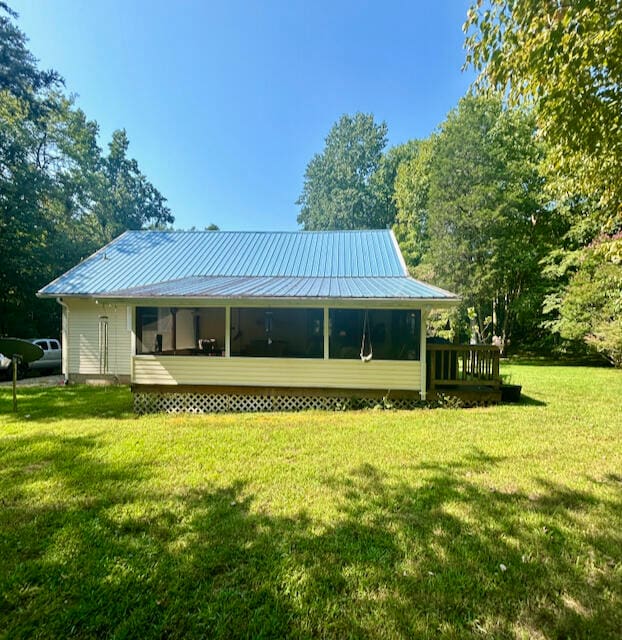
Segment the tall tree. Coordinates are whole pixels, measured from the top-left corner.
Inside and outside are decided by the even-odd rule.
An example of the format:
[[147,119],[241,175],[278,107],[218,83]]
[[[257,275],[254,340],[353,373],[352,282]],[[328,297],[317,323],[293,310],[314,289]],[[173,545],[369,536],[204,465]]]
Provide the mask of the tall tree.
[[140,171],[136,162],[127,158],[127,137],[124,132],[115,133],[109,156],[103,158],[97,142],[98,127],[62,93],[62,79],[54,72],[42,72],[26,46],[26,37],[14,23],[15,15],[4,3],[0,3],[0,256],[0,332],[23,336],[58,333],[58,312],[56,303],[36,299],[35,291],[125,228],[138,228],[142,225],[173,221],[162,196]]
[[417,142],[415,147],[416,151],[410,159],[401,163],[398,167],[394,185],[394,200],[396,208],[396,216],[394,230],[408,266],[412,269],[419,264],[428,248],[429,241],[428,224],[428,213],[430,170],[437,135],[433,134],[428,138]]
[[466,305],[474,309],[479,340],[496,335],[504,345],[510,337],[521,311],[537,293],[542,297],[540,261],[548,249],[552,226],[556,221],[555,212],[543,206],[541,195],[543,182],[538,169],[543,147],[535,142],[533,118],[522,110],[504,110],[500,97],[479,98],[468,95],[460,101],[458,108],[450,113],[433,145],[428,182],[420,178],[418,183],[423,201],[427,190],[426,224],[428,249],[425,259],[441,284],[460,293]]
[[[576,298],[577,291],[586,292],[585,282],[594,282],[594,274],[608,272],[609,267],[604,257],[611,251],[617,251],[617,259],[622,261],[622,246],[608,241],[622,231],[622,6],[619,0],[579,0],[575,2],[516,0],[489,0],[485,3],[479,2],[469,10],[466,25],[467,62],[480,72],[478,86],[482,89],[504,89],[512,103],[526,102],[533,106],[540,134],[548,143],[543,165],[550,191],[558,206],[567,216],[569,229],[549,259],[549,272],[558,276],[559,289],[548,297],[547,308],[552,314],[551,327],[563,336],[578,338],[577,328],[586,326],[579,315],[571,322],[568,315],[580,307],[565,298]],[[594,245],[605,242],[608,251],[593,251]],[[582,338],[593,345],[588,331]],[[598,270],[594,266],[596,261],[602,261]]]
[[7,91],[17,98],[28,101],[30,107],[40,108],[42,106],[37,94],[46,89],[57,87],[62,84],[62,79],[56,71],[42,71],[38,69],[37,61],[27,48],[25,34],[12,22],[18,15],[4,2],[0,1],[0,91]]
[[382,155],[377,169],[370,178],[370,183],[376,199],[378,211],[381,213],[380,218],[384,220],[386,226],[394,224],[397,213],[397,205],[395,195],[396,181],[400,167],[418,155],[419,145],[419,140],[411,140],[405,143],[391,147]]
[[297,203],[301,208],[298,221],[306,230],[329,229],[383,228],[392,222],[391,213],[379,196],[372,182],[372,177],[380,166],[383,150],[387,142],[387,127],[385,123],[376,124],[372,114],[357,113],[353,116],[345,115],[333,126],[327,137],[324,151],[314,156],[307,166],[304,179],[303,191]]
[[174,219],[169,208],[165,204],[166,200],[140,171],[137,161],[127,157],[129,141],[125,130],[118,130],[113,133],[108,156],[102,159],[99,200],[95,210],[102,229],[103,241],[107,242],[126,229],[138,229],[150,225],[156,228],[172,223]]

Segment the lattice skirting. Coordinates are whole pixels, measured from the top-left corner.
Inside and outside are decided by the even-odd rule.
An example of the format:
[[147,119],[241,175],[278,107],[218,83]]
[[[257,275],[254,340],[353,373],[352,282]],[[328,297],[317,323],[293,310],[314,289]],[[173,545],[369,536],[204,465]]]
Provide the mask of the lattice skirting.
[[383,400],[382,398],[370,398],[300,395],[265,395],[178,393],[133,392],[134,411],[138,414],[155,413],[190,413],[249,412],[319,410],[338,410],[372,408],[377,407],[399,409],[412,409],[422,405],[421,401],[415,398],[399,398]]

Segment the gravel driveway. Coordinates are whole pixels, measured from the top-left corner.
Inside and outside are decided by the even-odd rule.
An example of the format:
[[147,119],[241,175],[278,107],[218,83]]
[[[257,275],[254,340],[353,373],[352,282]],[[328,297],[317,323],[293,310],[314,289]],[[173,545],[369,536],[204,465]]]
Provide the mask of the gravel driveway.
[[[64,375],[57,374],[53,375],[26,378],[17,380],[17,387],[43,387],[60,386],[64,385]],[[5,387],[12,387],[12,380],[0,382],[0,388]]]

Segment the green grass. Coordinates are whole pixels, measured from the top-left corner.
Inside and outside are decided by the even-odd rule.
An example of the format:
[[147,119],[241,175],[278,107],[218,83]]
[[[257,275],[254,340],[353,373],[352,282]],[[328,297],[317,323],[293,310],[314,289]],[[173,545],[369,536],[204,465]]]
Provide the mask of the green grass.
[[141,638],[244,637],[617,638],[622,628],[622,372],[615,370],[511,365],[505,368],[527,397],[522,405],[463,410],[378,411],[210,416],[133,416],[127,388],[22,389],[17,417],[11,414],[10,390],[0,392],[0,638],[134,637]]

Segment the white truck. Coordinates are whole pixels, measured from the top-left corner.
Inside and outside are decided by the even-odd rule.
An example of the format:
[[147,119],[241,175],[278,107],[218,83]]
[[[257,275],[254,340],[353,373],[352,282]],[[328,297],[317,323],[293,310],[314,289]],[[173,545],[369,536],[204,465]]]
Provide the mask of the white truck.
[[31,370],[60,370],[62,366],[62,354],[61,345],[58,340],[50,338],[38,338],[28,340],[38,346],[43,350],[43,356],[39,359],[28,364],[27,367]]

